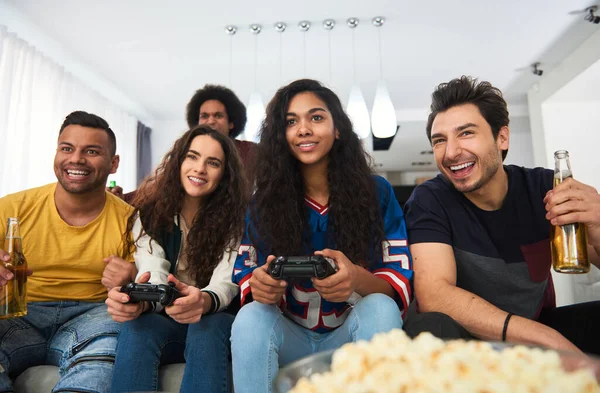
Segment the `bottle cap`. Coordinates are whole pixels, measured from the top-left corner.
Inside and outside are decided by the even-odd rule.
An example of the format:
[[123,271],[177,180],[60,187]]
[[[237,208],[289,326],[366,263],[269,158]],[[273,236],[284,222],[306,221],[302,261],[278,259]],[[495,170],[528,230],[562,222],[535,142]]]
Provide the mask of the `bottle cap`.
[[109,187],[112,188],[116,187],[116,182],[117,181],[111,180],[109,184]]

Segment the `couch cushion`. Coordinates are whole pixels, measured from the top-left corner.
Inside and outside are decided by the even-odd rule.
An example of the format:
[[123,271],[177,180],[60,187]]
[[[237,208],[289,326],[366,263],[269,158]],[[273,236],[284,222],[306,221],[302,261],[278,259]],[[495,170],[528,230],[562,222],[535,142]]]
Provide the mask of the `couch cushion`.
[[[30,368],[23,372],[14,382],[15,393],[51,393],[52,389],[59,380],[59,376],[58,367],[45,365]],[[159,373],[159,377],[162,383],[161,389],[165,392],[174,393],[179,392],[185,364],[172,364],[161,367]]]
[[30,368],[24,371],[15,381],[14,385],[15,393],[51,393],[52,389],[58,381],[59,379],[58,367],[52,366],[44,365]]
[[185,363],[181,363],[177,364],[172,364],[166,365],[161,367],[159,371],[159,381],[161,381],[161,391],[167,392],[178,393],[180,390],[181,383],[185,366]]

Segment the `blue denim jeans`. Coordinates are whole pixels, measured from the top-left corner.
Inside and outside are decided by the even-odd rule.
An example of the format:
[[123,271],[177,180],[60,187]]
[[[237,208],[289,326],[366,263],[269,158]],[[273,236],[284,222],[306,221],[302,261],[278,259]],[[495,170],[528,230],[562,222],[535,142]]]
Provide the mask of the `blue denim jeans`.
[[191,393],[207,392],[212,393],[231,393],[230,368],[230,334],[234,316],[223,312],[210,315],[204,315],[198,323],[189,325],[177,323],[168,316],[153,313],[145,314],[134,320],[125,323],[119,335],[114,375],[111,392],[116,393],[145,391],[156,392],[160,388],[159,373],[159,365],[182,362],[186,363],[180,392]]
[[276,306],[253,302],[243,307],[238,314],[232,327],[231,342],[234,389],[236,393],[271,393],[273,381],[280,367],[308,355],[318,352],[338,348],[346,343],[361,340],[370,340],[375,334],[402,327],[401,314],[394,300],[384,294],[371,294],[361,299],[353,308],[343,325],[328,333],[320,334],[302,327],[283,315]]
[[120,324],[113,321],[107,311],[104,303],[92,303],[69,301],[28,303],[28,314],[23,317],[0,321],[0,364],[4,370],[0,375],[0,392],[13,392],[11,377],[15,377],[29,367],[45,364],[59,366],[60,380],[51,392],[108,393],[112,376],[115,351]]

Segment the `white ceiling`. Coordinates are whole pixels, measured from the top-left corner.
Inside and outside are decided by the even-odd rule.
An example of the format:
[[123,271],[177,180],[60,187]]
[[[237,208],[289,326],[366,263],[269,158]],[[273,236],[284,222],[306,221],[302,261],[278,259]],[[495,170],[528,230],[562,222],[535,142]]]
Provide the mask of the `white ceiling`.
[[[352,33],[344,21],[349,17],[358,17],[361,23],[355,31],[356,80],[371,108],[379,73],[377,30],[370,22],[372,17],[382,15],[388,20],[381,30],[383,74],[401,123],[422,121],[401,127],[401,132],[411,133],[396,137],[390,152],[375,154],[376,160],[383,162],[385,170],[410,170],[410,162],[424,160],[418,153],[428,147],[422,124],[431,93],[437,84],[463,74],[470,74],[489,81],[503,89],[512,104],[524,104],[526,91],[537,79],[528,70],[514,71],[537,61],[552,60],[545,64],[546,72],[557,64],[555,44],[570,31],[579,32],[562,41],[560,56],[569,53],[598,28],[567,12],[592,5],[592,0],[468,0],[456,1],[440,0],[420,1],[398,0],[305,0],[297,3],[284,0],[225,1],[177,0],[167,2],[155,0],[11,0],[12,4],[54,39],[60,42],[93,70],[112,82],[126,94],[138,102],[156,120],[183,119],[185,105],[195,90],[206,83],[216,83],[231,86],[245,102],[253,90],[260,90],[266,103],[279,86],[291,80],[306,76],[322,80],[332,86],[345,103],[353,82]],[[305,19],[313,23],[308,33],[300,33],[296,23]],[[322,28],[322,20],[333,18],[338,25],[329,33]],[[263,31],[256,37],[249,32],[250,23],[263,24]],[[224,33],[224,25],[235,24],[239,30],[232,38]],[[277,20],[289,24],[283,35],[272,28]],[[255,37],[258,56],[255,81]],[[230,43],[233,51],[232,65],[230,74]]]

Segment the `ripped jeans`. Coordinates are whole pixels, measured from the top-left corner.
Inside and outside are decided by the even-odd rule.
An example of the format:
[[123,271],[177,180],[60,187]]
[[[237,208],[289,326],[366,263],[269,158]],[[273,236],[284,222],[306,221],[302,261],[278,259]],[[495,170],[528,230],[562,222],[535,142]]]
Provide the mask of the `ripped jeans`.
[[28,314],[23,317],[0,321],[0,393],[13,392],[11,379],[17,376],[27,368],[44,364],[59,366],[60,378],[52,393],[65,392],[108,393],[110,389],[117,338],[121,323],[114,322],[107,312],[105,304],[73,301],[60,302],[41,302],[28,304]]

